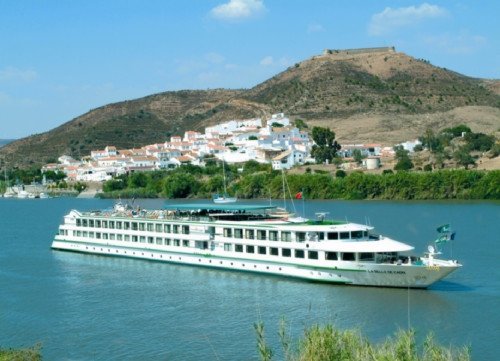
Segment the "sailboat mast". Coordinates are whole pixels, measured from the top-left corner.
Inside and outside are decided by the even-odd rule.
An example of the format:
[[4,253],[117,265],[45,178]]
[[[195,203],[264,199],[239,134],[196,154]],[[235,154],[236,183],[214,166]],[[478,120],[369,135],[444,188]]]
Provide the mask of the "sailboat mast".
[[222,163],[223,167],[223,178],[224,192],[224,196],[228,195],[227,194],[226,183],[225,166],[225,162],[223,159]]

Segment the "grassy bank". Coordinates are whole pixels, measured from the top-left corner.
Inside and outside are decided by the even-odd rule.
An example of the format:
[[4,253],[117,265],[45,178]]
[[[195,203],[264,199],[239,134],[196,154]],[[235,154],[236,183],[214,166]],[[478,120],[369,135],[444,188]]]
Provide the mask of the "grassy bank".
[[414,330],[405,331],[400,330],[393,337],[389,337],[383,342],[379,344],[373,344],[357,330],[347,330],[343,331],[335,328],[331,325],[322,326],[314,325],[305,329],[303,334],[297,341],[293,341],[287,333],[287,326],[283,321],[280,326],[279,334],[281,343],[281,357],[275,357],[276,353],[266,342],[263,323],[254,324],[257,336],[257,347],[261,361],[279,360],[294,361],[330,361],[334,360],[357,361],[447,361],[465,361],[470,360],[470,347],[455,348],[442,346],[436,343],[432,334],[428,334],[422,345],[417,344]]
[[35,346],[23,349],[10,349],[0,348],[0,361],[38,361],[42,360],[41,345],[37,344]]

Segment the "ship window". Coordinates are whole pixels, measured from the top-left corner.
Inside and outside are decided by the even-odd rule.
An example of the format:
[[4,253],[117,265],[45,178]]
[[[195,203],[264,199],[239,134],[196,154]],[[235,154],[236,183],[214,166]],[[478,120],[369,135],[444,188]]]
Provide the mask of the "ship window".
[[246,230],[245,231],[245,238],[248,239],[254,239],[254,230],[252,229],[248,229]]
[[178,234],[179,232],[179,225],[173,225],[173,233]]
[[304,250],[302,250],[296,249],[295,252],[295,258],[303,258],[305,257],[305,253]]
[[160,237],[156,237],[156,244],[161,245],[162,245],[163,241],[164,240]]
[[238,252],[243,252],[243,245],[237,244],[235,246],[235,251]]
[[88,237],[88,232],[87,231],[83,231],[82,233],[83,237]]
[[180,240],[176,239],[174,239],[174,244],[173,242],[174,246],[180,246]]
[[296,241],[299,242],[305,242],[306,235],[305,232],[296,232]]
[[148,243],[153,244],[154,242],[154,238],[152,237],[148,237]]
[[81,219],[76,219],[76,224],[77,226],[81,226]]
[[108,234],[107,233],[103,233],[102,236],[103,239],[108,239]]
[[359,239],[363,237],[363,231],[359,230],[361,231],[352,231],[351,234],[351,238],[354,239]]
[[101,233],[97,232],[96,234],[96,238],[99,239],[101,239]]
[[171,233],[171,225],[169,224],[165,224],[164,227],[164,232],[167,233]]
[[287,232],[283,231],[282,233],[281,231],[281,241],[286,242],[291,242],[291,232]]
[[260,240],[266,240],[266,231],[264,230],[257,230],[257,239]]
[[129,230],[130,228],[130,222],[124,222],[124,228],[125,230]]
[[144,236],[140,236],[139,239],[140,244],[141,243],[145,243],[146,241],[146,237]]
[[82,219],[82,223],[83,227],[87,227],[88,226],[88,222],[87,219]]
[[115,223],[116,222],[112,221],[107,222],[109,223],[109,227],[110,229],[114,229],[115,227]]
[[102,228],[107,228],[107,224],[108,222],[104,220],[103,222],[102,220]]
[[359,260],[362,261],[373,261],[375,257],[375,254],[373,253],[359,253]]
[[311,259],[316,259],[317,261],[318,257],[318,252],[316,251],[308,251],[308,258]]
[[347,239],[351,238],[349,236],[349,232],[340,232],[340,239]]
[[269,240],[273,241],[277,241],[278,239],[278,232],[276,231],[269,231]]
[[325,238],[324,234],[325,233],[321,232],[316,233],[318,234],[318,240],[324,240]]
[[258,253],[261,254],[265,255],[267,252],[265,251],[267,251],[266,247],[259,246],[258,249]]
[[190,245],[190,244],[189,240],[184,240],[182,241],[183,247],[189,247]]
[[162,232],[162,224],[158,224],[160,223],[156,224],[155,225],[155,231],[158,232]]
[[270,247],[270,254],[276,256],[280,255],[279,254],[278,248],[272,247]]
[[89,227],[94,227],[94,221],[95,220],[91,219],[89,221]]
[[239,238],[239,239],[243,238],[243,234],[242,229],[234,229],[234,238]]
[[355,254],[351,252],[345,252],[347,253],[342,253],[342,260],[347,261],[354,261],[355,259]]
[[94,238],[94,232],[89,232],[89,238]]
[[224,251],[226,251],[231,252],[232,250],[232,244],[230,243],[224,243]]
[[189,226],[187,225],[183,225],[182,228],[182,234],[187,234],[191,233],[189,231]]
[[109,237],[110,240],[115,240],[116,238],[115,234],[110,234]]
[[170,246],[171,244],[171,239],[167,238],[166,238],[164,242],[165,242],[165,245]]
[[255,253],[255,247],[251,245],[247,245],[246,248],[246,252],[249,253]]
[[291,257],[291,250],[289,249],[283,248],[282,251],[282,256],[285,257]]
[[140,224],[139,222],[139,230],[141,231],[145,231],[146,227],[145,223],[141,222]]
[[232,237],[232,229],[230,228],[225,228],[224,227],[223,232],[224,237]]
[[81,236],[81,231],[76,231],[76,236],[79,236],[77,237]]
[[336,260],[338,259],[337,254],[337,252],[325,252],[325,259],[328,260]]
[[116,229],[122,229],[122,222],[120,221],[116,221]]
[[130,242],[130,236],[129,235],[125,235],[124,237],[124,241],[129,242]]
[[122,241],[123,240],[123,236],[121,234],[117,234],[116,237],[116,238],[118,241]]
[[132,222],[131,225],[132,230],[134,230],[134,231],[138,230],[138,226],[137,222]]
[[154,227],[155,226],[151,223],[147,223],[147,231],[152,232]]
[[337,240],[338,238],[338,233],[336,232],[328,232],[327,237],[328,235],[328,240]]

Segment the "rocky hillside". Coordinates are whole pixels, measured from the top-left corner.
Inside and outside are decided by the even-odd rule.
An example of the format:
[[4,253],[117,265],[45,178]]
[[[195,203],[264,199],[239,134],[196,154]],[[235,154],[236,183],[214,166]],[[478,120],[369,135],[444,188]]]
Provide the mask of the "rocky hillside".
[[63,153],[78,157],[86,155],[93,149],[99,149],[111,144],[123,149],[166,140],[171,134],[181,134],[188,129],[201,130],[205,127],[223,121],[269,115],[275,112],[283,112],[293,118],[302,118],[312,125],[318,124],[331,127],[343,142],[371,141],[386,144],[415,137],[428,127],[443,127],[466,122],[474,131],[496,132],[500,123],[500,82],[492,80],[488,81],[471,78],[395,51],[391,48],[339,51],[330,50],[299,63],[251,89],[165,92],[134,100],[107,105],[91,111],[48,132],[19,140],[0,149],[0,158],[4,158],[9,164],[21,166],[38,165],[55,159]]

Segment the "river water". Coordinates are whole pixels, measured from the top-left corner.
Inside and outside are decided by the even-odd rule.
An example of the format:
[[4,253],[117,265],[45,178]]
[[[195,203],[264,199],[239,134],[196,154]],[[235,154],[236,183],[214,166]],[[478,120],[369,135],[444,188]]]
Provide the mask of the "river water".
[[[313,218],[316,211],[330,212],[326,217],[376,225],[377,232],[414,245],[420,254],[437,235],[435,227],[449,222],[457,233],[456,240],[447,247],[446,255],[463,263],[462,268],[427,290],[390,289],[316,284],[284,278],[143,261],[52,251],[50,245],[64,214],[73,209],[87,210],[106,208],[114,203],[107,200],[61,198],[26,200],[0,199],[0,347],[26,347],[41,341],[45,360],[256,360],[258,355],[253,323],[264,320],[268,341],[279,354],[278,324],[282,316],[288,320],[291,336],[298,337],[307,325],[330,322],[340,328],[358,328],[374,342],[380,342],[400,328],[414,327],[420,339],[432,330],[440,343],[447,345],[471,345],[474,360],[497,360],[500,349],[500,210],[499,203],[475,202],[308,201],[295,203],[298,212]],[[166,202],[162,200],[135,201],[147,208],[160,208]]]

